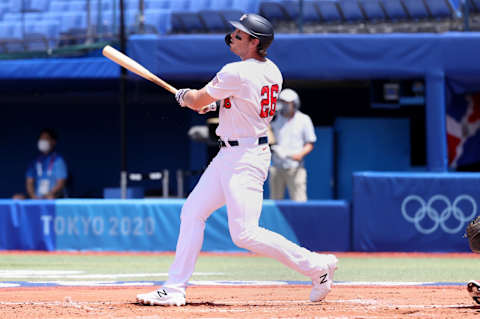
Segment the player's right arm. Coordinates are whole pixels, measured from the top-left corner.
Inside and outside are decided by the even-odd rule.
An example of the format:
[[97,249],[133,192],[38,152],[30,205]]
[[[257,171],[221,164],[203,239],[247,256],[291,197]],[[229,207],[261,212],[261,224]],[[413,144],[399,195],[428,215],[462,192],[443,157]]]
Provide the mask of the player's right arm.
[[203,107],[215,102],[216,100],[208,94],[205,87],[199,90],[191,89],[182,89],[178,91],[176,96],[178,101],[181,106],[187,107],[195,111],[200,111]]

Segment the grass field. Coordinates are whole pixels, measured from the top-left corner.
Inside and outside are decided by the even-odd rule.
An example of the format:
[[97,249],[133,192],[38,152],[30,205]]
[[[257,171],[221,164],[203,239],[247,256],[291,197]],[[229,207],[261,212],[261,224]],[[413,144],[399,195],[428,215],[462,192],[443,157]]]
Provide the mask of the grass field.
[[[19,281],[72,280],[111,280],[134,281],[149,280],[161,281],[166,279],[166,274],[173,259],[173,254],[84,254],[80,253],[66,254],[46,254],[28,253],[12,254],[0,254],[0,281]],[[354,282],[358,281],[373,282],[383,281],[398,282],[453,282],[460,283],[480,277],[480,258],[473,254],[457,254],[453,255],[423,254],[380,256],[373,254],[359,254],[339,253],[339,269],[335,274],[335,281],[344,282]],[[246,254],[204,254],[199,258],[193,280],[268,280],[309,281],[309,279],[293,271],[272,259]]]

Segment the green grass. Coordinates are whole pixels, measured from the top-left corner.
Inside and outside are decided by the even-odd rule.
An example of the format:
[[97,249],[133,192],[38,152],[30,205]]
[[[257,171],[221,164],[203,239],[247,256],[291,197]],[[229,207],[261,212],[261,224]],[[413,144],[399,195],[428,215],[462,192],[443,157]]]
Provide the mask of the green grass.
[[[341,257],[338,270],[335,275],[335,281],[402,281],[415,282],[424,281],[447,282],[463,282],[480,277],[480,259],[455,257],[449,258],[414,258]],[[0,255],[0,269],[3,273],[8,270],[73,270],[82,271],[86,274],[118,274],[141,273],[167,273],[174,256],[154,255],[122,255],[118,256],[98,255],[47,255],[25,254],[15,255]],[[284,266],[278,262],[269,258],[227,255],[223,256],[200,256],[195,272],[222,273],[221,275],[193,276],[192,280],[293,280],[308,281],[309,279]],[[93,279],[98,280],[114,281],[119,280],[165,280],[167,276],[156,276],[154,277],[128,277],[117,279]],[[0,281],[13,281],[17,280],[36,281],[46,281],[43,277],[31,278],[3,278],[0,272]],[[77,278],[56,278],[48,280],[82,280]],[[90,277],[83,280],[92,280]]]

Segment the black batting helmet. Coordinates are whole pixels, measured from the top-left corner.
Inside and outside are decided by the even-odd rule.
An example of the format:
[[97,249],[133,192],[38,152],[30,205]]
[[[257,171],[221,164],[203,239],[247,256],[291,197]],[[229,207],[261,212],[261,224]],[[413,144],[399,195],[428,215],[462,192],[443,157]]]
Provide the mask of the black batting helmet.
[[[266,50],[272,42],[274,38],[274,30],[272,24],[268,20],[258,14],[245,14],[240,17],[239,21],[229,21],[234,27],[246,33],[255,38],[259,39],[260,42],[257,50],[259,54],[264,55],[266,54]],[[228,34],[225,41],[229,44],[229,40],[227,41]]]

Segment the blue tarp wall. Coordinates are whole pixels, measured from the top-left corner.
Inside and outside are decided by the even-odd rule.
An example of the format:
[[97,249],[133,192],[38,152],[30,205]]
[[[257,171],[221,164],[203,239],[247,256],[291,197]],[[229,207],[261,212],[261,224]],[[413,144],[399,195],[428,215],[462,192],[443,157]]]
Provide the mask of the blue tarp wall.
[[[45,201],[37,200],[28,201],[0,200],[0,249],[51,250],[171,251],[175,250],[179,229],[181,207],[184,201],[180,199],[152,200],[70,200]],[[289,201],[279,201],[275,202],[267,200],[264,204],[260,222],[261,226],[279,233],[295,243],[314,251],[350,251],[350,208],[346,201],[311,201],[307,203],[296,203]],[[224,206],[213,213],[207,221],[203,250],[208,251],[235,251],[242,250],[234,245],[230,238],[226,210]]]

